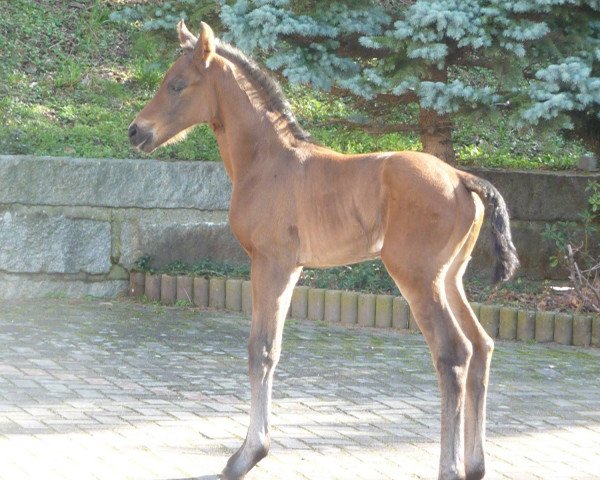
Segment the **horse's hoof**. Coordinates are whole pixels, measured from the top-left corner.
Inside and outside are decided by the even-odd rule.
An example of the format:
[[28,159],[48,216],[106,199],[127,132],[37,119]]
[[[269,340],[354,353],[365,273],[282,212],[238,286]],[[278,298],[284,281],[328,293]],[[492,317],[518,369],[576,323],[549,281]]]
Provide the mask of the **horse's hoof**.
[[466,476],[466,480],[480,480],[484,478],[485,476],[485,467],[481,466],[483,467],[476,469],[472,471],[467,472]]
[[227,473],[227,469],[225,469],[222,473],[218,475],[219,480],[243,480],[244,476],[231,476],[231,475]]

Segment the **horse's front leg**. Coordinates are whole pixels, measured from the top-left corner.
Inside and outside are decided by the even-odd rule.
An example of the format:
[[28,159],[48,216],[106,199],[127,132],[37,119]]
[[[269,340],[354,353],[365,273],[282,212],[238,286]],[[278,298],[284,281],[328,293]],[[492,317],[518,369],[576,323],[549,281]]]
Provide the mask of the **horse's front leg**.
[[280,356],[283,328],[287,312],[290,304],[293,288],[299,277],[301,269],[290,261],[280,261],[255,255],[252,259],[251,272],[253,306],[251,329],[248,348],[249,356],[249,372],[251,391],[250,423],[247,436],[242,446],[229,460],[221,476],[222,480],[241,480],[252,467],[268,454],[270,443],[270,420],[272,383],[274,370]]

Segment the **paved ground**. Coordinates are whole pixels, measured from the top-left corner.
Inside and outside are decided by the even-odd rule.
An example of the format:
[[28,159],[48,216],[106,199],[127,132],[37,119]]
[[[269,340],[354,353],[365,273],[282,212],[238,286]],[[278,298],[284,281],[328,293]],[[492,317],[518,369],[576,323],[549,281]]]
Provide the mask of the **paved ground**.
[[[225,313],[134,305],[123,302],[48,300],[40,302],[10,303],[0,306],[0,479],[119,479],[210,480],[221,470],[229,454],[241,443],[247,424],[246,340],[248,320]],[[429,354],[420,336],[375,330],[356,330],[291,321],[286,328],[284,352],[276,377],[274,399],[274,449],[248,477],[252,479],[435,479],[438,459],[439,399]],[[489,404],[488,455],[489,479],[600,479],[600,351],[498,342],[492,370]]]

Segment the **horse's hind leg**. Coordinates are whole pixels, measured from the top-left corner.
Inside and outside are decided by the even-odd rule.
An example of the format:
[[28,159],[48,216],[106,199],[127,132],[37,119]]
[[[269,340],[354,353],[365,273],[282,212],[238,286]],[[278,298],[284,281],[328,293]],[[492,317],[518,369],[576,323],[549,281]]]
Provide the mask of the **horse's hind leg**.
[[443,270],[431,268],[431,274],[423,270],[424,266],[414,262],[406,255],[401,258],[382,256],[387,269],[408,301],[418,324],[429,346],[436,371],[441,394],[441,450],[439,472],[439,479],[452,480],[465,479],[464,454],[464,409],[468,366],[472,351],[471,345],[454,318],[450,308],[445,300]]
[[249,371],[251,390],[250,424],[246,438],[242,446],[229,460],[221,476],[222,480],[241,480],[255,464],[267,455],[270,447],[270,420],[272,383],[274,370],[280,356],[283,328],[293,289],[302,270],[291,262],[278,262],[272,259],[256,255],[252,259],[251,272],[253,309],[251,330],[248,347],[249,357]]
[[463,247],[455,259],[446,276],[446,294],[453,312],[460,325],[463,332],[473,345],[473,352],[468,371],[465,410],[465,462],[466,478],[470,480],[479,480],[485,476],[485,461],[484,454],[485,432],[486,399],[490,365],[493,349],[493,341],[487,334],[478,321],[469,304],[465,295],[462,278],[478,236],[483,218],[483,207],[478,197],[474,199],[477,206],[476,219]]

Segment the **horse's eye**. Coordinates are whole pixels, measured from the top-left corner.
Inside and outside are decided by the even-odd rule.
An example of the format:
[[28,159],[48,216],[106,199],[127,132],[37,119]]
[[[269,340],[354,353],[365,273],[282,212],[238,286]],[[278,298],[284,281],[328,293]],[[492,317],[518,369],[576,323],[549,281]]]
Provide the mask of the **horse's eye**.
[[171,82],[168,87],[170,92],[174,94],[177,94],[181,92],[185,87],[186,86],[184,82],[178,81],[180,82]]

